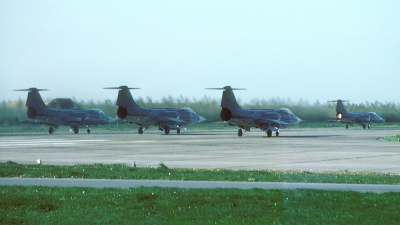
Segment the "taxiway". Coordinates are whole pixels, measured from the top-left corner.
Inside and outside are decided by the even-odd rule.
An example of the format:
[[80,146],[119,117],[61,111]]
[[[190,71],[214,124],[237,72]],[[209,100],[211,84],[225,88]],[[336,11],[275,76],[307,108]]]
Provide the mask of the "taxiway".
[[4,162],[9,161],[32,164],[39,158],[45,164],[69,165],[101,163],[108,164],[121,163],[130,165],[134,162],[139,166],[157,166],[161,162],[172,168],[216,168],[239,169],[287,169],[320,171],[331,170],[370,171],[400,173],[400,144],[396,142],[390,142],[380,139],[385,136],[393,136],[399,134],[400,130],[390,129],[372,129],[368,130],[356,129],[287,129],[281,131],[281,136],[268,138],[265,133],[256,130],[245,134],[238,138],[235,130],[223,131],[184,131],[179,135],[174,134],[166,135],[156,132],[148,132],[141,135],[134,132],[116,133],[94,133],[89,134],[57,133],[50,135],[46,133],[34,134],[0,134],[0,161]]

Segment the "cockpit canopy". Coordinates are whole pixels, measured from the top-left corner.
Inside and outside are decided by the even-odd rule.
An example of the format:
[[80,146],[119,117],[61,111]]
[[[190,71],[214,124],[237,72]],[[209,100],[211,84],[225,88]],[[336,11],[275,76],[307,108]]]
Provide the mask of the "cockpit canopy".
[[190,113],[194,113],[192,114],[196,113],[190,108],[186,107],[182,108],[181,109],[186,111]]
[[287,114],[293,114],[289,109],[285,108],[280,108],[279,111]]
[[91,109],[88,111],[98,113],[100,114],[103,114],[103,111],[99,109],[95,108],[96,109]]

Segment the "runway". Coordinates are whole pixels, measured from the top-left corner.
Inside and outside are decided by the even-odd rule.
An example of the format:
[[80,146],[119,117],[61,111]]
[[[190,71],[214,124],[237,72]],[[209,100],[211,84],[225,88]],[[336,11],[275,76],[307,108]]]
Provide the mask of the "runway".
[[41,159],[43,164],[49,164],[68,165],[102,163],[107,164],[121,163],[130,165],[135,161],[138,167],[157,166],[161,162],[171,168],[215,168],[238,169],[287,169],[321,171],[331,170],[370,171],[400,173],[400,143],[384,141],[382,137],[400,134],[400,129],[375,129],[365,130],[352,127],[347,130],[343,128],[323,129],[282,129],[279,137],[267,137],[265,133],[257,130],[244,133],[243,137],[237,137],[237,130],[211,131],[182,131],[180,135],[173,134],[167,135],[154,131],[138,135],[136,131],[120,133],[96,133],[95,129],[89,134],[83,133],[77,134],[56,132],[51,135],[47,133],[23,134],[0,134],[0,162],[13,161],[19,163],[35,164],[37,159]]

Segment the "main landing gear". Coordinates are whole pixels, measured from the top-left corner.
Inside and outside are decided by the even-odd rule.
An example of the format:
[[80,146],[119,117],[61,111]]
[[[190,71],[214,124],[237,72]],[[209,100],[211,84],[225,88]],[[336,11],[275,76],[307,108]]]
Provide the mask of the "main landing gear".
[[138,134],[143,134],[144,129],[141,127],[139,127],[138,130]]
[[73,127],[73,130],[75,134],[78,134],[79,133],[79,129],[78,126],[74,126],[76,127]]
[[[172,130],[168,127],[166,127],[165,129],[164,127],[164,131],[165,135],[166,135],[170,134],[170,130]],[[180,134],[180,130],[178,127],[177,132],[178,136]]]
[[169,127],[167,127],[164,129],[164,133],[167,135],[168,135],[170,131]]
[[[366,128],[370,129],[371,127],[371,125],[369,124],[362,124],[363,129],[367,129]],[[346,129],[350,128],[349,127],[349,124],[346,124]]]
[[[238,135],[240,138],[243,134],[243,130],[242,129],[238,129]],[[268,137],[272,137],[272,130],[267,130],[267,132],[266,132]],[[279,130],[276,130],[275,135],[278,137],[280,133],[279,134]]]
[[363,129],[366,129],[367,126],[369,130],[370,128],[370,124],[368,124],[368,126],[365,124],[363,124]]
[[177,130],[176,131],[178,135],[179,135],[181,131],[179,127],[175,128],[176,127],[172,127],[172,129],[169,126],[163,127],[160,125],[158,130],[163,131],[164,131],[165,136],[166,135],[169,135],[171,130]]
[[52,127],[49,127],[49,132],[48,130],[49,134],[53,134],[54,130],[56,129]]
[[[272,130],[268,130],[267,133],[267,135],[268,137],[272,137]],[[280,133],[278,129],[277,131],[276,129],[275,136],[278,137]]]

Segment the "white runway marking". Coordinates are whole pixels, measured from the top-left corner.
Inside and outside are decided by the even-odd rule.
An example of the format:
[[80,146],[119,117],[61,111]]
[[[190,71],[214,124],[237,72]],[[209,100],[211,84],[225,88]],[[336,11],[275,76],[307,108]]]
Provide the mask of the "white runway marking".
[[107,140],[77,140],[57,139],[38,139],[20,140],[15,139],[13,140],[2,140],[0,143],[0,148],[5,148],[18,146],[22,146],[26,147],[33,146],[37,147],[38,146],[69,146],[78,144],[83,143],[99,142],[103,142]]

